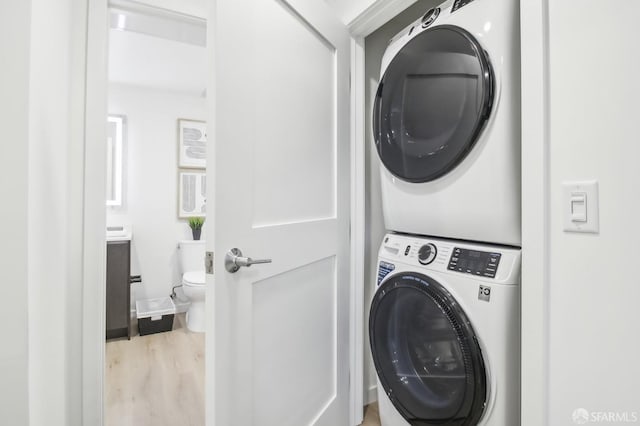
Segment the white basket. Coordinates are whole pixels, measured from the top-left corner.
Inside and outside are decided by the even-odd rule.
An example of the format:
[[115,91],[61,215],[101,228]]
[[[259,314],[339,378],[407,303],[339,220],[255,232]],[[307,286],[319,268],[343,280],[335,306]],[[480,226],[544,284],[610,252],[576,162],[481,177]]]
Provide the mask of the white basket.
[[140,319],[144,318],[159,319],[164,315],[175,314],[176,310],[173,300],[169,297],[162,297],[164,298],[149,299],[136,301],[136,306],[137,318]]

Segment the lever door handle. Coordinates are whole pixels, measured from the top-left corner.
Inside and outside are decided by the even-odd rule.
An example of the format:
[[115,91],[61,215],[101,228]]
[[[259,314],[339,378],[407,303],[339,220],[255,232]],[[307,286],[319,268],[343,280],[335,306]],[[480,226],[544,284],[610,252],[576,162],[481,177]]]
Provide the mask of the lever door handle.
[[273,261],[270,259],[253,259],[249,257],[242,257],[242,251],[237,248],[233,248],[227,252],[225,256],[225,269],[230,273],[234,273],[238,271],[241,267],[250,267],[251,265],[258,264],[270,263]]

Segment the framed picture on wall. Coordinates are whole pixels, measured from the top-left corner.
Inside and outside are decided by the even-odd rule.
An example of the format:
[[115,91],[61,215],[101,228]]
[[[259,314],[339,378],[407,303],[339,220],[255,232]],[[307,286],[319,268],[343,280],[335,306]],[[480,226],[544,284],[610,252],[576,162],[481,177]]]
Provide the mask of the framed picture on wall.
[[188,168],[206,168],[206,152],[207,134],[206,123],[202,121],[189,120],[185,119],[178,119],[178,126],[179,152],[179,167]]
[[178,214],[179,218],[186,218],[206,215],[206,174],[204,171],[180,170],[179,175],[178,208]]

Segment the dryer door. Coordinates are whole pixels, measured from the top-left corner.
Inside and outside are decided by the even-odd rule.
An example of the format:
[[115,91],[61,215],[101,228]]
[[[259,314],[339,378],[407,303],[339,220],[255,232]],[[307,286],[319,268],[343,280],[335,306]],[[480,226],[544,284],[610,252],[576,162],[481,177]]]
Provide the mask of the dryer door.
[[369,329],[372,354],[379,379],[391,401],[399,412],[411,425],[420,426],[440,424],[455,425],[476,425],[483,414],[487,396],[487,378],[482,354],[474,331],[467,317],[460,306],[444,287],[430,277],[415,273],[401,273],[388,278],[377,291],[371,306]]
[[388,66],[379,84],[375,101],[373,123],[374,138],[381,161],[392,174],[408,182],[429,182],[446,174],[455,168],[472,149],[490,115],[494,91],[494,79],[488,56],[474,37],[464,29],[449,24],[428,29],[413,38],[401,49]]

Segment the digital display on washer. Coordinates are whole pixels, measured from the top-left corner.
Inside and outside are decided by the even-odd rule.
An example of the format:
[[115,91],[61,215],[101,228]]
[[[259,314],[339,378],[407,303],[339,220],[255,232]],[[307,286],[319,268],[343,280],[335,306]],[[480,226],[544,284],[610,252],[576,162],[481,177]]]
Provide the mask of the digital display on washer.
[[474,0],[455,0],[452,8],[451,13],[452,13],[472,2]]
[[496,273],[501,257],[501,253],[485,252],[455,247],[449,261],[448,270],[461,272],[484,277],[495,278]]

